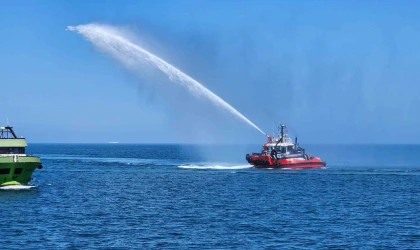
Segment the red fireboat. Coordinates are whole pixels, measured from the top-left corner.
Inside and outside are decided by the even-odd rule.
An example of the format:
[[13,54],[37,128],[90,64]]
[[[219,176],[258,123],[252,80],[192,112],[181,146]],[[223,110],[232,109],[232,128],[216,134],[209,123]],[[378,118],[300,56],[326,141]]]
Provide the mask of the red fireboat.
[[246,157],[247,162],[257,168],[289,168],[293,169],[312,168],[320,168],[326,166],[326,162],[322,162],[321,158],[306,154],[304,149],[299,146],[297,142],[297,138],[296,136],[294,144],[292,140],[285,132],[286,126],[282,124],[279,127],[279,134],[277,139],[267,135],[268,141],[263,144],[263,151],[260,153],[255,153],[247,154]]

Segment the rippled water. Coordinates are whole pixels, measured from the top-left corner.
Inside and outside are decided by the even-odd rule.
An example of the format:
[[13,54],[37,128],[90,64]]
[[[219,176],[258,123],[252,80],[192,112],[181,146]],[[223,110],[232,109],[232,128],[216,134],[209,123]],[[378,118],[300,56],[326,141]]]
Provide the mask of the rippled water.
[[184,145],[130,145],[108,144],[98,145],[34,144],[27,148],[30,152],[41,156],[44,168],[35,172],[33,183],[37,187],[27,190],[0,190],[1,209],[0,226],[2,247],[21,249],[25,248],[42,249],[77,249],[96,248],[141,249],[145,248],[250,249],[272,248],[301,249],[325,248],[346,249],[420,249],[420,146],[308,146],[307,151],[323,158],[328,164],[326,169],[308,170],[265,170],[250,168],[246,165],[245,153],[260,150],[259,146],[224,146],[220,147]]

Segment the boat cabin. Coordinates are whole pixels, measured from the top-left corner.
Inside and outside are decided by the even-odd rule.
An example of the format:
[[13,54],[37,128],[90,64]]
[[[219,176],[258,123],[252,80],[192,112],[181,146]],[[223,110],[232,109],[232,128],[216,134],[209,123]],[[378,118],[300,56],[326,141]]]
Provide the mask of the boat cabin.
[[294,156],[304,154],[304,149],[298,146],[297,141],[297,137],[294,144],[292,140],[284,131],[286,127],[285,125],[281,125],[281,127],[279,127],[279,133],[280,131],[278,138],[274,138],[270,136],[268,136],[268,142],[266,142],[263,146],[263,150],[262,155],[272,155],[274,154],[278,156],[276,157],[282,157],[290,155]]
[[0,127],[0,154],[25,154],[25,148],[27,145],[25,138],[18,138],[15,133],[12,127],[8,126],[4,127]]

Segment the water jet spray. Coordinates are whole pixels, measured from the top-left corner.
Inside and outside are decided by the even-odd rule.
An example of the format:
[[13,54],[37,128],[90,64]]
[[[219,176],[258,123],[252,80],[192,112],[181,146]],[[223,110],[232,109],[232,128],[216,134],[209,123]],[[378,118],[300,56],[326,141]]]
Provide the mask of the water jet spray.
[[169,63],[132,42],[121,34],[115,27],[97,24],[85,24],[87,25],[68,26],[67,30],[76,32],[82,35],[96,47],[101,50],[109,54],[119,61],[128,66],[145,61],[165,74],[169,77],[169,79],[180,84],[191,92],[195,96],[200,97],[204,97],[211,101],[215,105],[221,107],[227,110],[232,114],[239,118],[265,135],[267,135],[262,130],[229,104],[208,89],[200,83]]

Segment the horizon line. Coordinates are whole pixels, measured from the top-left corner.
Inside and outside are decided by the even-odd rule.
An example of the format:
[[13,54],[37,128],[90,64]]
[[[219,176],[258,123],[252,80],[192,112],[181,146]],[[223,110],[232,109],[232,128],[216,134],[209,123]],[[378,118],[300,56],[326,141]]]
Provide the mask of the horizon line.
[[[224,142],[218,143],[213,143],[191,142],[26,142],[29,144],[109,144],[111,145],[120,144],[143,145],[260,145],[262,143],[222,143]],[[362,145],[360,146],[367,145],[420,145],[420,142],[414,143],[382,143],[374,142],[370,143],[360,142],[350,142],[328,143],[316,143],[310,142],[312,143],[298,143],[304,145]]]

